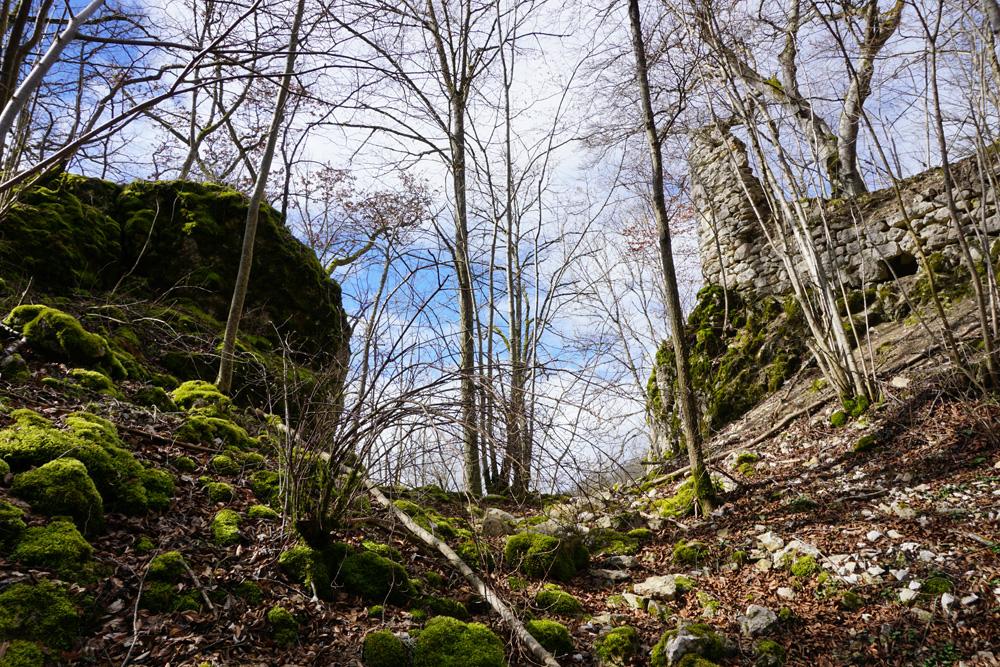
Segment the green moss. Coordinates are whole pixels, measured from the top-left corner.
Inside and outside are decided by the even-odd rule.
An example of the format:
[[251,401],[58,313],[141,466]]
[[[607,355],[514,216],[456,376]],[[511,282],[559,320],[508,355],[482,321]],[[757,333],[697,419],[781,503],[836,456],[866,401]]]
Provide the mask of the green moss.
[[184,559],[180,552],[174,551],[170,551],[156,556],[151,562],[147,572],[146,577],[149,581],[159,581],[169,583],[176,583],[185,576],[186,570],[184,566]]
[[430,570],[426,572],[425,571],[424,576],[429,585],[435,588],[441,588],[445,583],[444,577],[436,572]]
[[185,456],[176,456],[170,458],[170,464],[179,471],[185,473],[192,473],[197,470],[197,466],[193,459]]
[[403,606],[416,592],[404,568],[388,559],[369,551],[347,555],[342,564],[338,576],[347,591],[372,602],[385,602]]
[[35,642],[31,642],[20,640],[15,640],[8,646],[3,658],[0,661],[0,667],[43,667],[45,660],[45,656],[39,645]]
[[91,534],[99,532],[104,526],[103,509],[103,502],[83,463],[74,459],[56,459],[38,468],[16,476],[11,489],[15,494],[29,502],[34,510],[50,516],[65,515],[70,517],[83,532]]
[[25,531],[26,525],[23,520],[23,511],[4,500],[0,498],[0,550],[9,549],[18,541]]
[[214,443],[216,439],[220,440],[225,444],[241,450],[247,449],[253,445],[253,441],[244,429],[227,418],[219,416],[215,408],[194,408],[185,417],[184,421],[174,434],[177,439],[195,444],[202,443]]
[[235,595],[252,607],[256,607],[262,604],[263,600],[263,592],[259,585],[249,580],[243,580],[234,590]]
[[67,361],[89,368],[101,370],[115,379],[125,379],[126,372],[104,338],[98,335],[86,332],[75,318],[56,309],[38,305],[23,305],[14,309],[6,319],[5,324],[22,328],[22,332],[31,347],[57,361]]
[[749,452],[741,452],[737,457],[735,462],[734,467],[737,467],[744,464],[752,464],[757,462],[761,458],[757,454]]
[[755,475],[755,469],[752,463],[744,463],[739,466],[738,471],[741,474],[748,477]]
[[93,580],[96,575],[96,564],[93,558],[93,549],[71,522],[55,520],[47,526],[28,528],[11,554],[11,559],[28,566],[45,568],[57,570],[61,578],[74,581],[88,582]]
[[946,593],[954,593],[954,586],[949,580],[942,577],[935,577],[929,579],[924,582],[920,590],[920,596],[926,599],[938,597]]
[[623,626],[614,629],[595,641],[593,646],[595,654],[603,667],[622,667],[630,661],[640,650],[640,638],[635,629],[629,626]]
[[211,502],[215,503],[220,502],[232,502],[235,498],[235,492],[232,486],[223,482],[206,481],[204,485],[207,494]]
[[242,519],[239,514],[232,510],[228,509],[224,509],[217,513],[212,522],[211,526],[214,542],[220,546],[228,546],[239,542],[241,538],[241,534],[239,530]]
[[283,573],[296,583],[310,585],[315,585],[318,592],[322,595],[328,591],[330,584],[330,574],[323,557],[319,552],[306,546],[296,546],[282,553],[279,559],[279,566]]
[[856,611],[860,609],[864,606],[864,601],[860,596],[853,592],[849,591],[845,591],[841,596],[840,603],[841,608],[850,611]]
[[31,373],[29,367],[20,354],[16,353],[0,362],[0,376],[4,380],[14,385],[23,384],[31,380]]
[[237,475],[240,471],[240,465],[236,463],[233,459],[228,456],[222,455],[217,455],[211,460],[210,465],[217,473],[224,475]]
[[253,505],[248,509],[247,514],[248,518],[272,521],[278,519],[278,513],[269,507],[262,505]]
[[688,541],[681,539],[676,544],[673,550],[673,559],[677,562],[695,566],[708,555],[708,547],[705,543],[698,541]]
[[749,562],[749,557],[747,552],[742,550],[738,550],[733,553],[730,557],[730,562],[740,566],[745,565]]
[[144,536],[138,539],[135,544],[135,548],[139,551],[146,552],[154,550],[156,548],[156,544],[149,538]]
[[389,629],[370,633],[365,637],[362,654],[363,664],[367,667],[408,667],[408,655],[401,641]]
[[575,650],[566,625],[554,621],[541,619],[527,622],[525,627],[529,634],[537,640],[543,647],[557,658],[571,654]]
[[71,376],[75,379],[77,383],[87,389],[101,393],[112,394],[117,394],[113,381],[106,375],[102,372],[80,368],[75,368],[70,371]]
[[479,571],[484,567],[488,571],[492,571],[495,567],[496,563],[492,552],[486,543],[472,540],[466,540],[454,546],[454,550],[459,557],[474,570]]
[[267,617],[272,627],[272,632],[275,639],[279,644],[284,645],[294,643],[298,637],[298,623],[290,612],[282,607],[278,606],[274,606],[267,612]]
[[809,577],[819,572],[819,568],[813,556],[805,556],[795,560],[790,569],[791,574],[798,578],[802,578]]
[[371,618],[381,619],[385,611],[383,605],[373,605],[369,610],[368,616]]
[[543,578],[549,576],[559,581],[568,581],[577,571],[586,567],[589,562],[589,552],[582,544],[565,545],[558,539],[550,536],[525,532],[508,537],[504,551],[506,561],[527,576],[533,578]]
[[841,428],[846,425],[848,419],[847,414],[843,411],[835,411],[831,416],[830,421],[832,426],[836,428]]
[[422,599],[422,605],[426,607],[435,616],[448,616],[462,621],[467,620],[469,615],[465,606],[460,602],[446,598],[431,596],[427,596]]
[[648,541],[652,539],[653,535],[652,530],[645,528],[636,528],[626,533],[627,536],[640,542]]
[[868,435],[860,438],[857,442],[853,450],[855,453],[864,453],[874,449],[878,442],[875,437]]
[[504,644],[491,630],[478,623],[466,623],[447,617],[437,617],[428,621],[425,627],[418,637],[413,656],[413,667],[504,667]]
[[178,412],[178,407],[176,404],[162,387],[151,385],[140,388],[133,397],[133,400],[136,404],[149,407],[153,407],[162,412]]
[[192,380],[182,384],[172,392],[172,397],[177,406],[185,410],[197,407],[210,406],[222,411],[228,410],[231,406],[231,400],[220,392],[214,384],[199,380]]
[[364,550],[373,552],[385,558],[387,558],[398,563],[402,563],[402,555],[397,549],[389,545],[379,544],[369,540],[367,540],[362,542],[361,548]]
[[447,539],[459,538],[470,540],[473,536],[467,528],[460,527],[455,520],[444,517],[431,509],[424,509],[412,502],[405,500],[398,500],[393,503],[423,528],[434,534]]
[[754,654],[770,656],[776,658],[780,664],[784,664],[787,658],[786,650],[775,641],[767,639],[759,639],[754,645]]
[[[708,662],[723,659],[725,651],[725,644],[723,638],[710,626],[706,624],[694,624],[685,626],[687,633],[696,637],[706,638],[701,657],[691,653],[684,658],[692,657]],[[679,630],[675,629],[665,633],[654,647],[650,657],[650,667],[667,667],[668,663],[665,652],[667,644],[678,635]],[[692,663],[692,666],[702,667],[700,663]]]
[[592,554],[596,556],[611,555],[632,555],[638,553],[639,549],[638,540],[610,529],[596,528],[587,533],[587,544]]
[[250,478],[250,487],[255,496],[261,503],[268,504],[274,504],[277,500],[280,489],[280,478],[278,473],[270,470],[262,470],[253,473]]
[[80,629],[80,617],[76,608],[62,588],[46,579],[35,585],[21,583],[13,585],[0,594],[0,641],[13,640],[40,641],[48,647],[57,650],[69,650]]
[[413,609],[410,613],[412,620],[417,623],[423,623],[427,620],[428,616],[426,612],[418,609]]
[[549,584],[545,586],[536,594],[535,601],[538,606],[547,612],[566,617],[579,618],[585,615],[585,610],[579,600],[554,585]]

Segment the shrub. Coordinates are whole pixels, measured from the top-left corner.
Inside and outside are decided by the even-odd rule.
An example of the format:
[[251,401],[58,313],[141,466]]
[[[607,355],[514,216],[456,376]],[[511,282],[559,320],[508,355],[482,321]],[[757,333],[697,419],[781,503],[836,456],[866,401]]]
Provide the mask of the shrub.
[[534,620],[525,624],[526,630],[548,651],[557,657],[567,655],[573,652],[574,647],[567,628],[563,624],[549,620]]
[[368,667],[406,667],[408,662],[406,652],[400,639],[387,630],[369,633],[365,638],[363,648],[363,663]]
[[467,624],[452,618],[442,616],[429,620],[417,639],[413,657],[413,667],[504,667],[504,644],[489,628],[477,623]]

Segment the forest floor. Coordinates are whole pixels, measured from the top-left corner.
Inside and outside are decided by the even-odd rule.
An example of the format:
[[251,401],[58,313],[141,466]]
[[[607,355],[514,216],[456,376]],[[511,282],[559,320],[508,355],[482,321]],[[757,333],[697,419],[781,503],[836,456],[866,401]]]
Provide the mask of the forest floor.
[[[608,626],[627,624],[638,630],[643,648],[627,665],[648,665],[650,648],[681,619],[707,623],[739,644],[739,653],[720,665],[755,664],[754,639],[741,636],[738,620],[752,603],[774,610],[782,619],[766,636],[787,650],[787,665],[1000,665],[1000,404],[994,394],[984,395],[934,357],[922,363],[886,373],[883,400],[841,428],[831,426],[832,401],[749,450],[742,448],[792,408],[817,399],[809,377],[778,393],[708,445],[732,453],[713,465],[725,485],[721,509],[709,516],[656,517],[651,503],[674,496],[679,481],[617,486],[589,500],[590,515],[577,515],[591,529],[604,517],[639,511],[653,529],[618,582],[594,573],[595,568],[620,570],[599,557],[561,587],[582,602],[585,616],[558,619],[569,628],[575,651],[559,660],[564,665],[595,665],[594,642]],[[412,632],[420,628],[418,606],[385,606],[373,616],[371,602],[343,592],[331,601],[321,601],[282,574],[277,558],[297,542],[279,522],[245,518],[239,543],[224,548],[212,543],[211,520],[223,507],[242,513],[258,502],[249,488],[250,469],[216,477],[237,489],[232,502],[210,503],[199,479],[220,447],[187,444],[174,438],[181,416],[150,411],[99,393],[68,394],[41,383],[43,377],[66,378],[68,367],[36,358],[25,351],[33,376],[27,384],[0,383],[0,429],[10,425],[10,411],[28,407],[59,423],[60,416],[85,408],[114,420],[123,441],[141,459],[173,472],[178,482],[168,511],[135,518],[109,512],[106,531],[90,541],[106,576],[71,588],[94,602],[82,636],[70,651],[48,653],[48,659],[63,665],[362,665],[362,640],[370,631]],[[392,516],[373,505],[332,537],[359,547],[365,539],[397,548],[410,577],[423,582],[424,591],[463,602],[473,619],[493,628],[506,642],[510,665],[532,664],[500,619],[439,556],[414,542]],[[214,603],[185,611],[152,614],[139,600],[151,558],[168,551],[180,551],[194,573],[180,585],[204,593]],[[406,497],[445,516],[463,518],[475,530],[486,507],[504,510],[533,525],[555,506],[564,510],[573,500],[524,505],[495,498],[466,504],[457,495],[414,491]],[[524,618],[554,618],[534,601],[544,582],[526,581],[502,558],[504,537],[482,538],[498,561],[485,580]],[[650,576],[684,574],[695,586],[657,615],[622,603],[622,596]],[[291,611],[299,622],[297,641],[283,646],[274,639],[266,612],[277,604]],[[0,589],[59,574],[0,559]],[[910,330],[886,331],[897,342],[880,353],[902,358],[926,345]],[[675,548],[680,540],[705,543],[693,564],[675,560]],[[28,526],[46,523],[10,493],[11,475],[0,486],[0,497],[24,509]],[[235,593],[244,580],[260,585],[263,599],[251,602]],[[184,473],[170,467],[178,455],[194,458],[198,470]],[[811,552],[815,565],[792,573],[789,565]],[[734,458],[747,451],[758,460],[736,467]],[[863,435],[874,438],[866,452],[853,451]],[[120,389],[127,395],[139,390],[125,382]],[[787,550],[797,540],[799,553]]]

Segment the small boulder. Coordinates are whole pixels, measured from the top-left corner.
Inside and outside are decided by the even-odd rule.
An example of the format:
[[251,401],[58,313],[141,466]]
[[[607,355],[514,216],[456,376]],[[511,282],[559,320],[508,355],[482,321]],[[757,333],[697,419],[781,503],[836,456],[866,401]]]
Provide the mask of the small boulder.
[[517,519],[512,515],[499,509],[491,508],[486,510],[481,526],[482,534],[487,537],[503,537],[514,533],[513,525]]
[[738,617],[737,621],[743,634],[749,637],[755,637],[770,632],[778,625],[779,621],[778,615],[774,611],[759,605],[751,605],[747,608],[746,615]]
[[680,595],[687,591],[687,587],[677,580],[676,575],[666,575],[649,577],[643,582],[635,584],[633,588],[636,594],[664,601],[673,601]]

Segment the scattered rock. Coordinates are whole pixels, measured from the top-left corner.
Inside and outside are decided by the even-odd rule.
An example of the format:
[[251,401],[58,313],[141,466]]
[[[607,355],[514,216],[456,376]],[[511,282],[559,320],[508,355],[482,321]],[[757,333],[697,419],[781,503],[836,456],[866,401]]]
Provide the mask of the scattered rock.
[[902,603],[908,603],[918,597],[919,593],[917,591],[907,588],[901,590],[899,594],[899,598]]
[[780,597],[789,600],[795,599],[798,596],[792,588],[785,587],[781,587],[777,589],[776,594]]
[[933,613],[929,611],[922,609],[918,608],[910,609],[910,615],[915,618],[920,622],[925,623],[930,623],[933,619]]
[[745,616],[740,616],[737,620],[741,631],[745,636],[754,637],[768,633],[776,627],[779,621],[778,616],[775,612],[765,607],[758,605],[750,605],[747,609]]
[[773,553],[783,548],[785,544],[782,539],[772,532],[768,532],[759,536],[758,540],[764,548]]
[[673,601],[679,595],[686,591],[686,586],[679,586],[676,577],[673,575],[648,577],[644,582],[635,584],[633,588],[636,594],[664,601]]
[[617,569],[633,569],[639,567],[640,563],[639,559],[637,557],[628,555],[616,555],[608,558],[604,561],[610,568]]
[[596,569],[591,569],[591,574],[597,578],[610,581],[623,581],[632,577],[629,572],[622,570]]
[[481,527],[483,535],[489,537],[501,537],[515,533],[513,525],[517,521],[514,516],[502,510],[491,508],[486,510]]

